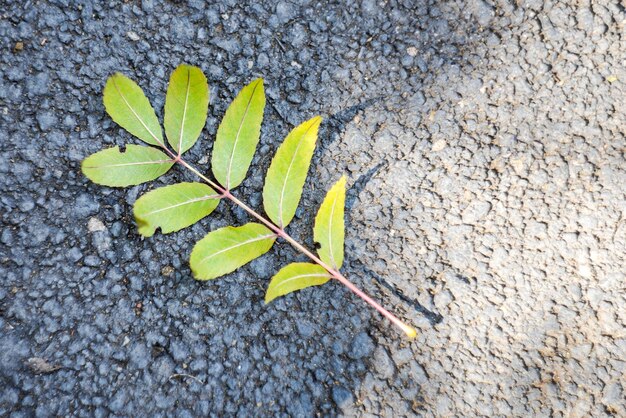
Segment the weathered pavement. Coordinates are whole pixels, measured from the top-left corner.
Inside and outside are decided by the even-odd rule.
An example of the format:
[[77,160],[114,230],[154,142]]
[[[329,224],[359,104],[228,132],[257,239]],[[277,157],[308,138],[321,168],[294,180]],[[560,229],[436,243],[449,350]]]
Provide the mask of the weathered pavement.
[[[58,1],[0,4],[0,221],[0,415],[256,416],[367,415],[390,416],[625,416],[626,314],[625,278],[626,219],[625,10],[619,1],[534,1],[365,2],[342,7],[321,2],[225,2],[210,7],[200,1],[178,2],[136,1],[95,5]],[[182,61],[203,67],[213,91],[206,133],[189,155],[204,170],[218,121],[237,90],[254,77],[265,77],[268,101],[261,143],[248,180],[236,193],[259,208],[263,175],[278,144],[292,126],[318,113],[326,117],[298,220],[290,232],[311,246],[312,217],[328,186],[345,172],[350,180],[346,275],[421,330],[417,339],[410,343],[364,304],[335,283],[304,291],[266,308],[261,301],[268,278],[297,255],[284,244],[230,277],[205,284],[193,281],[186,263],[193,243],[213,228],[246,221],[246,214],[222,204],[212,217],[183,232],[141,240],[132,221],[132,202],[153,184],[121,190],[92,185],[78,172],[81,158],[104,147],[132,140],[105,115],[100,95],[107,76],[119,70],[138,81],[161,114],[169,72]],[[28,358],[41,357],[60,369],[39,375]],[[163,184],[193,177],[176,169],[162,179]]]

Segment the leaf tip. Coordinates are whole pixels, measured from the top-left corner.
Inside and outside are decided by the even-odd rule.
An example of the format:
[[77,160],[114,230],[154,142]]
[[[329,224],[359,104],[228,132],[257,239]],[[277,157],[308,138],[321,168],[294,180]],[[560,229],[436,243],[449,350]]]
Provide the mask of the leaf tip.
[[310,123],[313,124],[317,125],[319,126],[323,120],[323,117],[319,115],[317,115],[310,119]]
[[323,119],[321,116],[318,115],[313,117],[306,122],[301,125],[307,126],[307,130],[313,131],[315,140],[317,139],[319,128]]
[[345,174],[343,174],[339,180],[338,179],[337,185],[343,189],[345,190],[346,182],[347,182],[347,178]]
[[253,93],[254,96],[255,92],[259,92],[255,94],[259,94],[261,96],[261,100],[264,106],[265,102],[264,78],[257,78],[251,82],[249,86],[251,86]]

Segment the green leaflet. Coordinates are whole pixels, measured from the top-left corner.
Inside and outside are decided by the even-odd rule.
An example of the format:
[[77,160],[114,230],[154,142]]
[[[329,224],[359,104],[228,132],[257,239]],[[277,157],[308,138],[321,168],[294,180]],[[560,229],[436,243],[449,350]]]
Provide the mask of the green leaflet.
[[148,100],[139,86],[133,81],[120,73],[116,73],[107,80],[103,95],[103,101],[107,112],[114,121],[130,133],[149,144],[161,146],[163,143],[163,138],[161,128],[155,113]]
[[206,78],[200,68],[183,64],[179,66],[172,72],[168,87],[164,111],[164,128],[169,143],[173,149],[181,154],[191,148],[197,140],[206,122],[209,99],[209,90]]
[[312,286],[325,284],[332,276],[326,270],[317,264],[307,263],[292,263],[283,268],[272,278],[266,293],[265,300],[266,304],[278,297],[299,290]]
[[224,227],[209,233],[195,245],[190,258],[191,269],[196,279],[203,280],[213,279],[231,272],[270,250],[277,236],[265,226],[257,223],[249,223],[240,227]]
[[287,226],[294,216],[301,197],[303,188],[314,150],[321,118],[317,116],[301,124],[292,130],[278,149],[272,161],[267,174],[263,191],[263,202],[265,211],[272,221],[281,227]]
[[134,213],[138,226],[139,233],[145,237],[153,236],[156,229],[160,226],[161,232],[165,234],[179,230],[191,225],[208,215],[219,205],[219,195],[210,187],[202,183],[193,183],[181,183],[163,187],[150,191],[139,198],[134,205]]
[[136,145],[127,145],[125,152],[121,152],[117,146],[102,150],[87,157],[82,163],[81,169],[85,176],[95,183],[113,187],[122,187],[140,184],[155,179],[164,174],[172,167],[173,162],[167,155],[155,148]]
[[340,180],[329,190],[315,218],[314,233],[314,241],[320,244],[318,251],[321,260],[338,270],[342,266],[344,255],[344,214],[346,178],[343,175]]
[[265,103],[263,80],[258,78],[245,87],[244,87],[228,108],[218,130],[212,156],[212,169],[216,179],[228,190],[232,189],[240,184],[245,177],[260,138],[260,132]]

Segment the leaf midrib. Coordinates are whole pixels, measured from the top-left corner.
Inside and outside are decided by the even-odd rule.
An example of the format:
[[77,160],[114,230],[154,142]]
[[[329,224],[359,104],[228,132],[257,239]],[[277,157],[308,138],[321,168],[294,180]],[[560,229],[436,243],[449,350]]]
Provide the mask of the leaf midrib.
[[179,139],[178,154],[182,154],[182,145],[184,132],[184,128],[187,110],[188,106],[188,102],[190,87],[190,70],[191,69],[187,68],[187,84],[186,88],[185,101],[183,110],[183,114],[181,123]]
[[94,166],[86,166],[83,168],[96,169],[114,167],[128,166],[141,165],[162,164],[169,163],[173,163],[173,159],[169,159],[165,160],[145,161],[138,162],[114,164]]
[[180,203],[155,210],[142,215],[142,217],[146,217],[160,212],[189,204],[203,201],[217,198],[221,197],[218,193],[213,195],[208,195],[197,198],[191,199]]
[[231,250],[254,242],[259,241],[277,236],[274,234],[270,234],[268,235],[248,240],[226,248],[209,255],[201,259],[198,263],[201,264],[205,262],[206,260],[210,258]]
[[300,275],[292,276],[282,281],[276,285],[276,288],[281,288],[279,287],[284,285],[284,284],[300,278],[313,277],[332,278],[332,275],[328,274],[318,273],[312,273],[310,274],[304,274]]

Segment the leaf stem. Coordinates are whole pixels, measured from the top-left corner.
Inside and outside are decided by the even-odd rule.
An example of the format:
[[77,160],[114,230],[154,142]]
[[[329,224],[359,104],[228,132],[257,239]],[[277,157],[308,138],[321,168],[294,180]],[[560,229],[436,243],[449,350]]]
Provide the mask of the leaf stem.
[[230,200],[266,226],[280,237],[284,239],[294,247],[313,261],[328,271],[333,277],[391,321],[395,325],[399,327],[410,339],[415,338],[417,334],[416,330],[402,321],[375,301],[356,286],[338,271],[322,261],[322,260],[297,241],[287,234],[285,230],[277,226],[265,218],[236,197],[228,190],[211,180],[178,156],[174,160],[191,171],[220,193],[225,198]]

